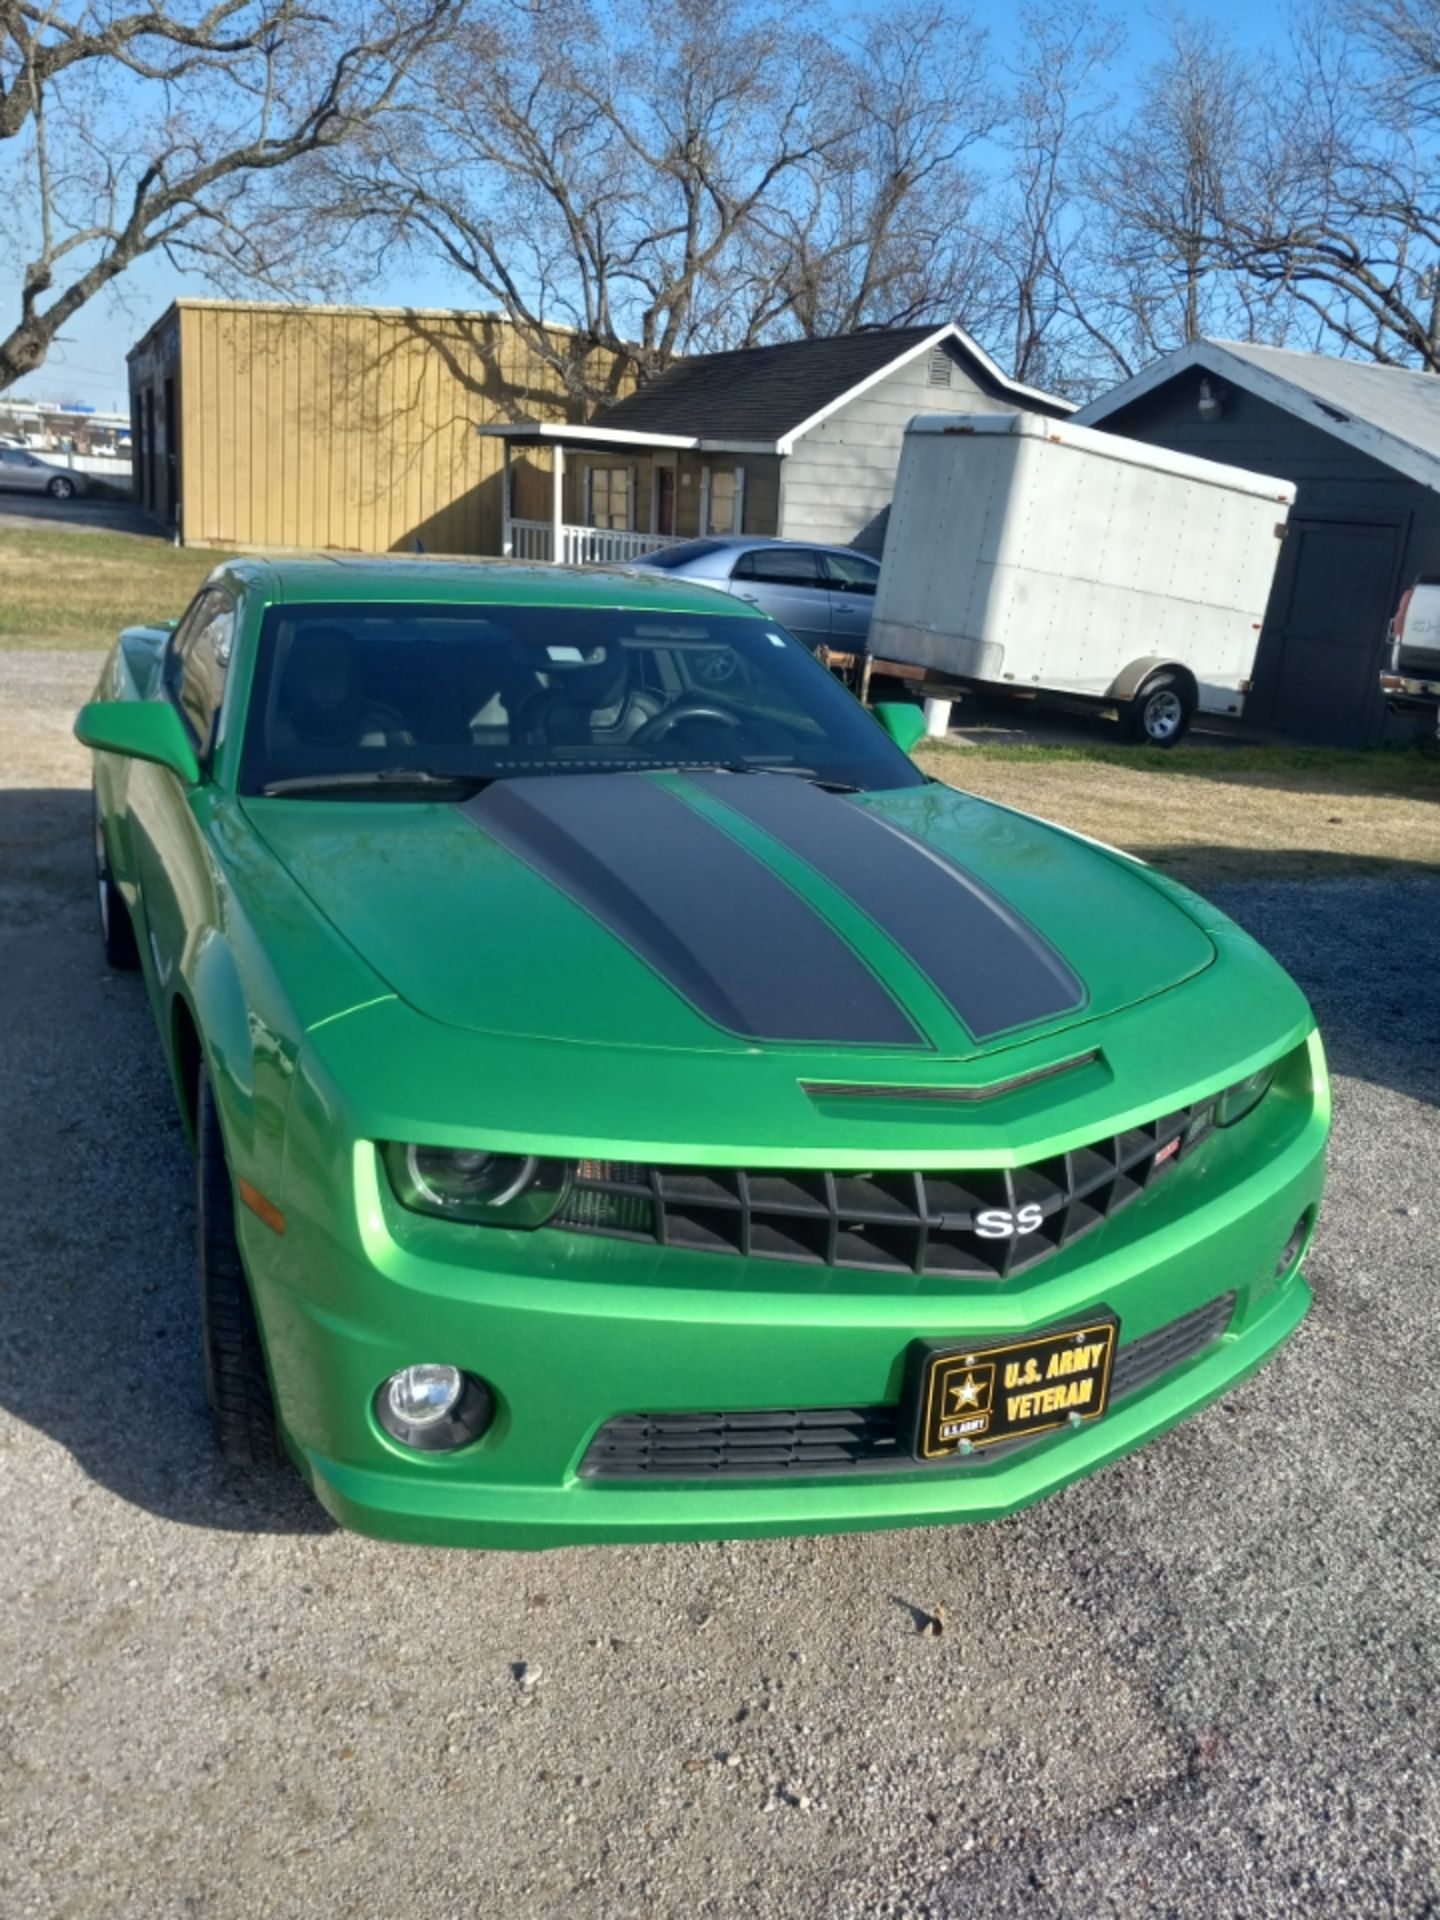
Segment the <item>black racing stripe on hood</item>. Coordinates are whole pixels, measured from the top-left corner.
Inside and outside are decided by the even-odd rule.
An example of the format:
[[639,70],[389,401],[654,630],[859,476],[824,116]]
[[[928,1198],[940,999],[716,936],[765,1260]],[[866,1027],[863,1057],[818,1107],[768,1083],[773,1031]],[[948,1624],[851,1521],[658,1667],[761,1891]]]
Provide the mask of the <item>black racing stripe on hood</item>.
[[495,782],[458,810],[617,936],[708,1019],[733,1032],[756,1039],[912,1048],[928,1043],[882,983],[802,897],[717,825],[645,775],[539,776]]
[[800,778],[697,774],[692,782],[762,829],[800,857],[865,911],[927,976],[977,1040],[1078,1010],[1086,1000],[1084,985],[1039,932],[980,881],[866,806],[855,804]]

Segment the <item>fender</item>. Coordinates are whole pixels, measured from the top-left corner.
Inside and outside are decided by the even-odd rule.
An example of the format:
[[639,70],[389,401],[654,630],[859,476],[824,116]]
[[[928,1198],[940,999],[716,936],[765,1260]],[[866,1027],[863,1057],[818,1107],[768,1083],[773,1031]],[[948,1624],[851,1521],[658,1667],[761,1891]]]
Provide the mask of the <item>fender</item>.
[[[213,927],[202,937],[171,1004],[171,1032],[174,1036],[175,1000],[184,1004],[198,1032],[202,1057],[209,1073],[233,1172],[245,1174],[278,1198],[285,1120],[293,1077],[293,1060],[276,1035],[250,1005],[235,955],[226,939]],[[183,1063],[176,1057],[171,1060],[178,1087],[183,1077]],[[190,1089],[182,1089],[187,1114]],[[171,1056],[179,1054],[172,1037]]]
[[1198,684],[1192,671],[1182,662],[1166,656],[1151,655],[1142,657],[1126,665],[1110,686],[1105,697],[1109,700],[1124,703],[1133,698],[1145,681],[1158,671],[1169,671],[1182,675],[1189,684],[1193,696],[1198,700]]

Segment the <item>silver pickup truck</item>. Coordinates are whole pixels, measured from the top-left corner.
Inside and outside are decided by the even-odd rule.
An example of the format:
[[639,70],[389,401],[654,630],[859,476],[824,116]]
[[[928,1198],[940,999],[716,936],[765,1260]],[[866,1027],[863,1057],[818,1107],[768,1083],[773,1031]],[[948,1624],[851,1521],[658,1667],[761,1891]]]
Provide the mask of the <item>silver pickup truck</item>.
[[1404,594],[1390,626],[1390,655],[1388,668],[1380,675],[1382,689],[1394,706],[1429,708],[1435,716],[1437,729],[1440,734],[1440,576],[1420,576]]

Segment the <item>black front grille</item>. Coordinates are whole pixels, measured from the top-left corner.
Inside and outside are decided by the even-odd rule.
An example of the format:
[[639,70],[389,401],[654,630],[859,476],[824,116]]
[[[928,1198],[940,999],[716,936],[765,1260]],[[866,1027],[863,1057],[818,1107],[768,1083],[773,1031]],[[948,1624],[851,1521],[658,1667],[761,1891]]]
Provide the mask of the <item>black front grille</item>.
[[[655,1415],[638,1414],[615,1417],[599,1428],[579,1469],[582,1478],[642,1480],[827,1474],[852,1471],[936,1471],[916,1464],[898,1430],[899,1408],[884,1404],[874,1407]],[[1110,1404],[1151,1385],[1219,1340],[1229,1324],[1237,1296],[1232,1292],[1118,1349],[1112,1376]],[[1022,1437],[952,1464],[961,1471],[1033,1442]]]
[[967,1169],[956,1173],[775,1171],[582,1161],[566,1204],[550,1224],[558,1228],[683,1249],[874,1272],[997,1281],[1024,1270],[1073,1242],[1137,1199],[1201,1141],[1214,1123],[1212,1102],[1165,1115],[1128,1131],[1017,1169]]

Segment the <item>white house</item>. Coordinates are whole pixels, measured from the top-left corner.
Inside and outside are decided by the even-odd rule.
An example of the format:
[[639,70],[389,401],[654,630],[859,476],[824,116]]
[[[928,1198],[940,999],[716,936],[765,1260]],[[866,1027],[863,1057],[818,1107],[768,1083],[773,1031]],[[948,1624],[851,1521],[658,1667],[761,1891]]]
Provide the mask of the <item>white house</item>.
[[505,441],[503,551],[520,559],[617,562],[700,535],[742,533],[850,545],[879,554],[906,423],[917,414],[1027,410],[1058,416],[1071,412],[1070,402],[1015,382],[958,326],[951,324],[878,330],[686,358],[582,427],[528,421],[479,429]]

